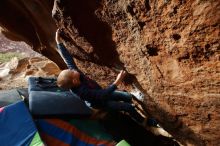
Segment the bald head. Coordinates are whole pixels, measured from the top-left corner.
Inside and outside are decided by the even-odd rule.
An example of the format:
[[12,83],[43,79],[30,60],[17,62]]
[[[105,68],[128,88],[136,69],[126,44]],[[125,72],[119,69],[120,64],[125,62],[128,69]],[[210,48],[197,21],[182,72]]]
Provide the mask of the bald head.
[[78,71],[66,69],[66,70],[61,71],[61,73],[59,75],[57,79],[57,85],[62,88],[66,89],[70,89],[74,87],[76,87],[80,85],[80,75]]

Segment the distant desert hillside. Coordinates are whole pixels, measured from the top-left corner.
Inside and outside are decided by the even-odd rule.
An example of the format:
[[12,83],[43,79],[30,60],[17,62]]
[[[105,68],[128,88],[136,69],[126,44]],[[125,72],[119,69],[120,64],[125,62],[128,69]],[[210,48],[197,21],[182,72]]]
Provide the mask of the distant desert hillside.
[[30,56],[28,57],[33,56],[31,57],[37,56],[41,56],[40,54],[36,52],[31,49],[31,46],[27,45],[25,42],[21,42],[13,41],[10,40],[5,37],[4,36],[4,35],[0,33],[0,53],[11,52],[16,52],[21,53],[26,56]]

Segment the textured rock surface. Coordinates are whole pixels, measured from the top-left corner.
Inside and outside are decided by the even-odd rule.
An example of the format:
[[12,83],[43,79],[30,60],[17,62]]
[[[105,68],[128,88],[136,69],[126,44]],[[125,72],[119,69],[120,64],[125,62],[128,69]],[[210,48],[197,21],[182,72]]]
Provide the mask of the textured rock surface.
[[[108,0],[96,1],[82,0],[78,1],[68,0],[60,0],[55,3],[52,13],[54,19],[58,27],[64,30],[63,38],[72,55],[82,61],[77,61],[84,71],[90,74],[92,78],[97,79],[104,84],[109,83],[114,79],[115,72],[110,69],[111,67],[124,68],[136,77],[136,82],[141,90],[145,93],[146,97],[144,102],[146,110],[160,121],[162,126],[184,145],[218,145],[220,142],[220,58],[220,36],[219,32],[220,22],[220,1],[208,0],[210,1],[198,0],[130,0]],[[13,21],[4,21],[8,17],[2,17],[3,12],[1,8],[0,21],[1,25],[7,28],[13,33],[15,28],[22,29],[11,25]],[[33,33],[30,38],[26,37],[25,39],[34,44],[36,35]],[[59,62],[58,56],[52,57],[46,53],[45,55]],[[55,52],[53,48],[49,47],[43,50],[47,51]],[[54,25],[46,28],[54,33]],[[41,32],[45,25],[43,25],[35,32]],[[16,34],[22,34],[24,37],[24,31],[16,31]],[[46,14],[49,18],[49,11],[48,10]],[[47,37],[41,40],[45,40],[52,37]],[[26,14],[25,11],[22,16]]]
[[219,32],[220,12],[220,1],[204,1],[200,0],[194,1],[174,0],[176,1],[162,0],[158,1],[130,0],[131,1],[123,0],[116,1],[108,0],[104,0],[99,3],[84,0],[78,1],[68,1],[58,1],[53,10],[53,15],[60,27],[65,29],[66,35],[65,39],[68,43],[70,50],[81,58],[86,60],[90,60],[96,63],[108,65],[122,64],[128,71],[136,77],[140,87],[147,96],[145,101],[146,109],[153,115],[158,118],[164,127],[178,140],[185,145],[189,144],[198,145],[215,145],[219,144],[220,132],[220,64],[220,48],[219,44],[220,40]]

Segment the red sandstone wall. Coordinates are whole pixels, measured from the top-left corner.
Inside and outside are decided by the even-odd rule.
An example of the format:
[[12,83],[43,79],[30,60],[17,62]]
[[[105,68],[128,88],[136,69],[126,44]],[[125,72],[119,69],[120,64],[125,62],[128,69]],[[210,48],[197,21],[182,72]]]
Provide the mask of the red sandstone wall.
[[[72,55],[82,61],[76,61],[85,72],[91,74],[92,78],[96,79],[104,85],[110,83],[115,75],[111,67],[125,68],[127,71],[135,76],[140,89],[146,94],[145,103],[145,108],[160,121],[164,128],[170,132],[178,141],[185,145],[218,145],[220,137],[219,133],[220,125],[220,50],[219,42],[220,42],[219,30],[220,14],[220,2],[212,0],[207,1],[201,0],[120,0],[117,1],[111,0],[94,1],[84,0],[77,1],[69,0],[62,1],[60,0],[54,5],[52,14],[57,26],[64,29],[65,34],[63,38]],[[49,22],[44,22],[45,18],[51,19],[49,15],[52,2],[49,2],[49,6],[40,17],[33,17],[35,13],[32,14],[33,20],[28,17],[29,22],[22,28],[23,21],[19,25],[13,26],[16,22],[11,20],[11,14],[3,15],[2,4],[0,6],[0,24],[5,28],[11,32],[20,36],[19,39],[25,39],[29,44],[33,44],[35,50],[42,48],[40,41],[46,46],[44,55],[57,62],[60,67],[63,67],[59,57],[55,55],[53,35],[56,27],[52,20]],[[26,16],[27,12],[22,12],[15,6],[16,13],[19,12],[17,17]],[[36,6],[46,6],[43,2]],[[29,33],[24,32],[24,27]],[[20,0],[17,4],[24,1]],[[48,32],[43,34],[39,32]]]

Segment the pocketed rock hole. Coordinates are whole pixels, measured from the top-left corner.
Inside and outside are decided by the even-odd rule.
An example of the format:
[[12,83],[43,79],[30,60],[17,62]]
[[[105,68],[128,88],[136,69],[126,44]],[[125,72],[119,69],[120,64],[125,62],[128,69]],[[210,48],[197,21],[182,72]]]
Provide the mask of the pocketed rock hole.
[[154,46],[150,45],[146,45],[147,51],[147,52],[149,55],[150,56],[157,56],[158,54],[158,48]]
[[181,37],[179,34],[173,34],[172,37],[175,41],[177,41],[182,38]]

